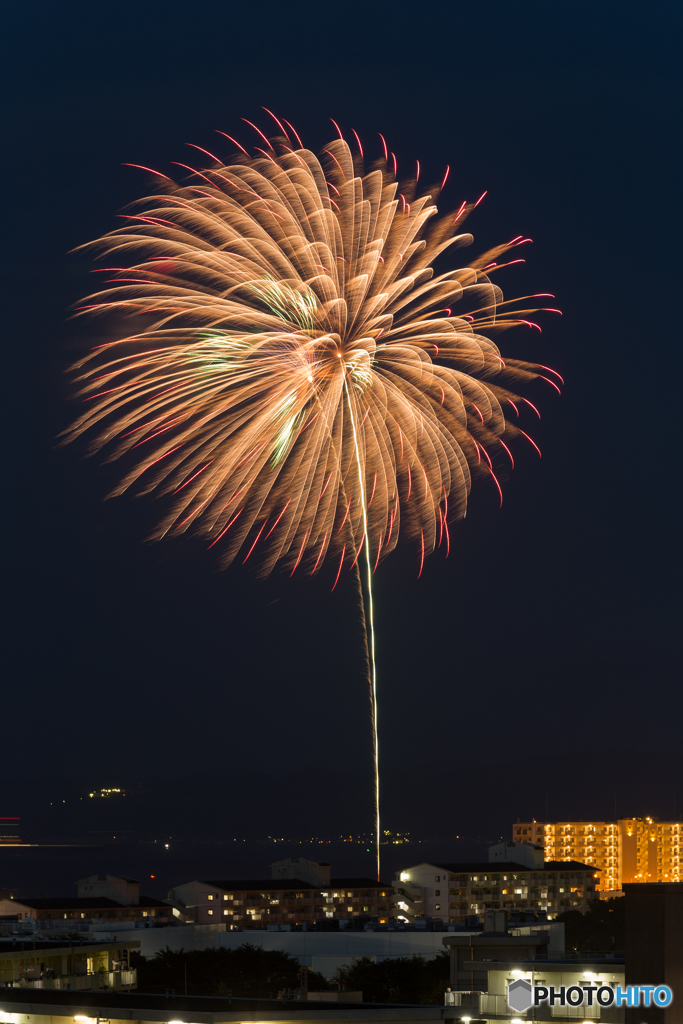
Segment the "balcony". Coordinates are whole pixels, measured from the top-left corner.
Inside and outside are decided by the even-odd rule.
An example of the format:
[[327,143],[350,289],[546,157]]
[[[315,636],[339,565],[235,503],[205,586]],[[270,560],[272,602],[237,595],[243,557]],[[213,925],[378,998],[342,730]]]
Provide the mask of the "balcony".
[[65,976],[53,978],[35,978],[27,977],[13,982],[4,982],[12,987],[69,991],[77,991],[130,990],[137,987],[137,971],[133,969],[113,972],[102,972]]

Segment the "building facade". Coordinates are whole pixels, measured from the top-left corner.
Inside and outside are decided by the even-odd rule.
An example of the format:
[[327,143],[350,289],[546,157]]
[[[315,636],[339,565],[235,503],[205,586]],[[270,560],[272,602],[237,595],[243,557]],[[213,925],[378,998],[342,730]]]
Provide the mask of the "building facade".
[[626,985],[640,985],[644,980],[658,984],[666,984],[673,990],[674,998],[668,1008],[648,1007],[626,1008],[626,1024],[683,1024],[683,914],[683,883],[625,884],[626,958]]
[[[447,923],[466,923],[468,918],[480,917],[490,910],[522,911],[526,914],[544,914],[550,919],[567,910],[587,911],[590,900],[594,898],[600,875],[591,865],[573,861],[565,862],[543,861],[542,850],[525,851],[519,848],[525,844],[509,843],[489,849],[489,862],[437,864],[422,863],[398,872],[394,882],[396,917],[405,923],[414,923],[422,919],[430,919]],[[500,846],[508,846],[508,860],[500,856]],[[525,859],[529,851],[533,854],[533,861],[521,862],[516,858]]]
[[78,892],[77,897],[37,898],[16,896],[15,891],[0,891],[0,917],[16,917],[18,922],[34,920],[39,928],[48,926],[53,929],[59,924],[97,922],[129,922],[140,923],[145,919],[153,919],[154,923],[169,924],[175,920],[172,907],[160,900],[140,895],[140,883],[135,879],[105,874],[96,874],[77,882]]
[[160,924],[169,924],[175,920],[172,909],[167,903],[148,897],[140,897],[139,903],[135,906],[123,905],[107,897],[91,898],[49,898],[17,897],[0,900],[0,917],[10,918],[16,916],[18,922],[33,920],[39,929],[48,925],[88,922],[137,922],[149,918]]
[[78,992],[108,990],[133,990],[137,984],[137,971],[131,967],[131,952],[139,950],[140,942],[98,943],[61,945],[53,941],[23,940],[0,943],[0,985],[6,994],[14,988],[43,990],[50,989]]
[[513,840],[542,845],[547,860],[562,861],[579,860],[598,869],[601,877],[599,888],[602,893],[621,891],[623,883],[656,882],[677,882],[681,880],[681,865],[683,861],[683,823],[674,821],[660,821],[655,818],[644,817],[598,821],[519,822],[513,826]]
[[263,929],[270,925],[314,925],[319,922],[350,921],[359,917],[376,918],[382,924],[393,918],[393,888],[366,878],[331,878],[328,884],[319,885],[299,879],[289,879],[281,876],[276,879],[195,881],[176,887],[169,892],[169,899],[186,920],[202,924],[222,922],[230,929]]

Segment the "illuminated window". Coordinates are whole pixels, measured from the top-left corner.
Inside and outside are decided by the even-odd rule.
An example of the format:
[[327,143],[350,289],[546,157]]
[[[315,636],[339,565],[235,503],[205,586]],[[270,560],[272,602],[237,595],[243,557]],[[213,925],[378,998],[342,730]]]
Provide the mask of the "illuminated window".
[[214,897],[214,895],[212,894],[208,894],[208,897],[207,897],[209,901],[213,901]]
[[209,916],[213,916],[213,910],[208,910],[208,914]]
[[435,904],[435,910],[440,910],[441,908],[440,904]]
[[226,909],[224,909],[223,914],[223,916],[227,916],[229,915],[229,911]]

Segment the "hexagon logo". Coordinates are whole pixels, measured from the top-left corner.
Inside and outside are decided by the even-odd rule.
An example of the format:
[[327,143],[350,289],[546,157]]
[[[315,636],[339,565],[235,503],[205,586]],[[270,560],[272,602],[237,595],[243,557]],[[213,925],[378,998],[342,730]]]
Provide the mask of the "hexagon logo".
[[507,1002],[509,1007],[516,1012],[521,1013],[529,1009],[532,1005],[533,1000],[532,995],[532,987],[530,983],[522,979],[518,979],[508,985],[507,992]]

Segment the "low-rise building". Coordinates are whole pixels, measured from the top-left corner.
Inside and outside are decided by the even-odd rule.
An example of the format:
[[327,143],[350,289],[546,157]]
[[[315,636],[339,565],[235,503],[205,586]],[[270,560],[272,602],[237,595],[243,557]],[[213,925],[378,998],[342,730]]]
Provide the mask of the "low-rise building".
[[[169,898],[179,916],[196,923],[211,923],[224,922],[228,928],[240,930],[280,925],[299,925],[352,920],[359,917],[374,918],[384,924],[394,916],[393,887],[367,878],[350,877],[330,878],[330,865],[306,861],[302,862],[289,859],[272,865],[273,877],[269,879],[197,880],[176,887],[169,892]],[[313,881],[292,876],[296,868]]]
[[174,920],[172,908],[161,901],[148,897],[140,897],[139,903],[135,907],[126,906],[106,897],[18,897],[11,899],[0,899],[0,917],[8,917],[16,915],[18,922],[34,920],[39,929],[48,923],[89,922],[135,922],[148,918],[160,923],[170,923]]
[[534,914],[542,914],[551,919],[566,910],[587,911],[590,900],[595,898],[600,874],[590,865],[573,861],[543,861],[543,849],[521,843],[503,843],[489,848],[489,861],[457,863],[422,863],[399,871],[394,881],[396,917],[407,923],[429,918],[447,923],[465,923],[474,917],[481,918],[489,910],[523,911]]
[[[453,1004],[473,1018],[519,1020],[520,1013],[507,1004],[508,986],[521,978],[532,985],[553,986],[556,992],[575,986],[605,986],[615,989],[617,985],[624,986],[625,970],[623,955],[586,953],[555,956],[539,953],[537,949],[526,955],[522,946],[516,949],[499,945],[492,957],[493,946],[485,947],[477,946],[469,950],[460,948],[461,957],[456,959],[451,945],[451,985],[454,990]],[[600,1020],[602,1024],[624,1024],[626,1008],[613,1004],[607,1008],[592,1001],[590,1005],[575,1007],[545,1002],[528,1011],[533,1020],[572,1023]]]
[[140,883],[134,879],[104,874],[90,876],[78,882],[78,895],[74,897],[17,897],[14,891],[0,892],[0,917],[16,917],[18,922],[35,921],[39,928],[56,927],[60,923],[107,923],[140,922],[166,924],[174,921],[173,910],[168,904],[154,898],[140,895]]

